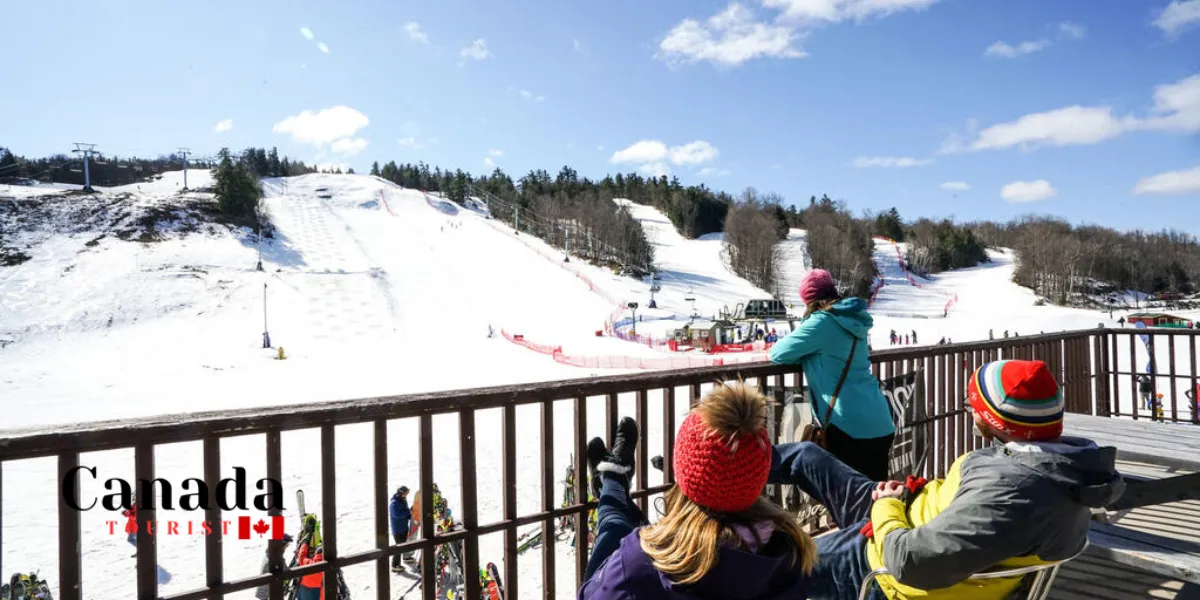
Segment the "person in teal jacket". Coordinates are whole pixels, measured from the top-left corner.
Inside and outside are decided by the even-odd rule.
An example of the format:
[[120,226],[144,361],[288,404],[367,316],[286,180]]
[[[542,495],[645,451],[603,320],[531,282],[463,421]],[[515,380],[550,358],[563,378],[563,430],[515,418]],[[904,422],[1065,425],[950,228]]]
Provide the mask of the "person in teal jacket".
[[[830,274],[821,268],[807,274],[800,284],[800,295],[806,306],[806,312],[796,329],[773,345],[769,353],[770,360],[777,364],[801,364],[813,404],[814,417],[825,427],[828,451],[844,463],[875,481],[888,481],[888,458],[895,432],[889,403],[881,391],[879,383],[870,370],[868,335],[873,322],[865,301],[859,298],[841,298]],[[846,361],[850,359],[850,368],[829,422],[823,422]],[[849,356],[854,339],[858,340],[853,356]]]

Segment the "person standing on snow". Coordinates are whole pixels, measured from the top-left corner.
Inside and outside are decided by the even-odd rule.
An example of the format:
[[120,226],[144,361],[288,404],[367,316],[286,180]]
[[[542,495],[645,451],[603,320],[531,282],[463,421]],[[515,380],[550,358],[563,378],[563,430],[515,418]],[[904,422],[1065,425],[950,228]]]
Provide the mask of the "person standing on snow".
[[718,385],[690,413],[680,427],[674,446],[674,472],[677,484],[666,493],[666,514],[651,526],[628,494],[634,468],[638,429],[634,419],[622,419],[611,451],[600,438],[592,439],[587,448],[591,487],[600,504],[597,536],[577,598],[581,600],[685,600],[691,598],[723,598],[729,600],[772,599],[805,600],[811,572],[817,556],[814,543],[791,514],[761,495],[771,467],[771,448],[766,429],[767,399],[754,389],[740,384]]
[[[391,533],[396,544],[401,544],[407,542],[412,515],[407,498],[409,490],[406,486],[400,486],[390,500],[389,512]],[[394,554],[392,558],[392,571],[397,572],[403,572],[404,568],[401,563],[401,554]]]
[[842,299],[828,270],[816,269],[807,274],[801,283],[800,295],[806,304],[806,312],[796,329],[773,346],[769,353],[770,361],[779,364],[801,364],[807,378],[814,416],[825,429],[826,447],[835,457],[875,481],[889,479],[888,459],[895,431],[889,402],[881,392],[879,383],[872,373],[867,342],[873,319],[867,311],[867,301],[854,297]]
[[[270,542],[268,542],[268,546],[263,558],[261,568],[261,573],[266,574],[270,572]],[[269,600],[269,585],[258,586],[255,595],[256,600]],[[285,533],[281,539],[282,548],[281,553],[286,554],[288,546],[293,540],[290,534]]]
[[135,547],[135,553],[131,556],[136,557],[137,535],[138,528],[137,517],[137,498],[133,495],[131,507],[122,511],[121,515],[127,518],[124,530],[127,535],[127,540],[129,544]]

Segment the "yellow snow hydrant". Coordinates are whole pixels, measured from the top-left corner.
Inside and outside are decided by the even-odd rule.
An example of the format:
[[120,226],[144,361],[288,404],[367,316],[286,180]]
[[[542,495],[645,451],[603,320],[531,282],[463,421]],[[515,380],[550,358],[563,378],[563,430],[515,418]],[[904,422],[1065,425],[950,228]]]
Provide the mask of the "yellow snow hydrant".
[[284,353],[284,349],[282,346],[278,348],[277,355],[277,360],[285,360],[286,358],[285,351]]

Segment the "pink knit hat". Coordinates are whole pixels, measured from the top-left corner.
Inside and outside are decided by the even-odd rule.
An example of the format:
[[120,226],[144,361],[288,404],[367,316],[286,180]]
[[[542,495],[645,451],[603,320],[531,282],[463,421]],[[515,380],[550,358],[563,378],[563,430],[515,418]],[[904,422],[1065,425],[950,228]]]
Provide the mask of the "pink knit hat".
[[806,304],[818,300],[836,297],[837,291],[835,283],[830,273],[823,269],[813,269],[801,280],[799,292],[802,301]]

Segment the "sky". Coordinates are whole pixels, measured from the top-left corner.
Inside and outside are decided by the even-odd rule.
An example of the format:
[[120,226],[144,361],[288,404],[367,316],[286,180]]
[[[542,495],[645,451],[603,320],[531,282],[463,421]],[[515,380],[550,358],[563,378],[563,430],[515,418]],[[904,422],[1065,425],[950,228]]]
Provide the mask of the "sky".
[[11,60],[0,95],[0,144],[28,157],[70,151],[73,142],[91,142],[105,154],[155,156],[186,146],[199,156],[227,147],[265,146],[306,161],[368,170],[372,161],[418,162],[482,173],[499,166],[515,178],[537,167],[555,173],[565,164],[592,178],[613,172],[665,173],[736,194],[749,185],[802,205],[814,194],[844,199],[853,211],[899,209],[904,218],[1008,219],[1035,212],[1125,229],[1174,227],[1200,233],[1200,0],[681,0],[574,2],[543,0],[329,1],[271,0],[174,3],[128,0],[9,2],[0,13],[0,51]]

